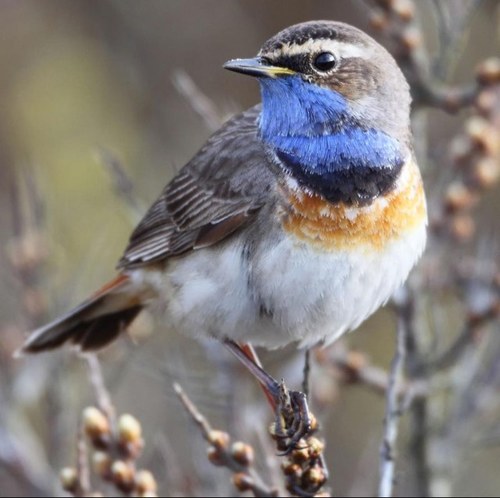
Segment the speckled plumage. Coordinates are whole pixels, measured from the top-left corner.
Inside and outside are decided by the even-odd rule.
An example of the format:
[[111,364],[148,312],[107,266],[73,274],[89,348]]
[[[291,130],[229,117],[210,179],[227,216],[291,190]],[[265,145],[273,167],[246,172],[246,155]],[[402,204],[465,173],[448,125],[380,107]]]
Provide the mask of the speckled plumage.
[[[256,59],[229,62],[226,68],[259,77],[263,103],[228,121],[170,182],[133,233],[119,265],[121,276],[67,315],[33,333],[23,351],[35,352],[72,342],[84,349],[97,349],[114,338],[136,315],[140,307],[159,302],[166,322],[183,333],[249,342],[271,348],[280,347],[292,342],[305,346],[330,342],[355,327],[386,302],[397,287],[403,283],[424,249],[426,236],[426,208],[422,182],[411,145],[409,121],[410,96],[407,83],[392,57],[377,43],[355,27],[329,21],[318,21],[289,27],[265,43]],[[315,58],[326,51],[334,61],[332,68],[322,72],[315,65]]]

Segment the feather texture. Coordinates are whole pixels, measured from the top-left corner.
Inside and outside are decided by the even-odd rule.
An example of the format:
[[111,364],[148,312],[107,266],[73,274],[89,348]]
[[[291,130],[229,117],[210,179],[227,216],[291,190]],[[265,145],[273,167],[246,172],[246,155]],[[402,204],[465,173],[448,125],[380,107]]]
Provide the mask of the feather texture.
[[261,207],[269,200],[269,192],[277,181],[264,145],[258,136],[258,117],[260,113],[260,105],[232,119],[211,137],[206,144],[167,186],[132,234],[127,248],[118,266],[122,268],[139,267],[219,242],[252,220]]

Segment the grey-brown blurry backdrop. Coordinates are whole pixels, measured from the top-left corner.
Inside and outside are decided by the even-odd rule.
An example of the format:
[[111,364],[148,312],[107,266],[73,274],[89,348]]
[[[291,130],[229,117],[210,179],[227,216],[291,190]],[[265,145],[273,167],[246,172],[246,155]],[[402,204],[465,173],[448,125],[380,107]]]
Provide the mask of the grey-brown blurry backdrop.
[[[4,0],[0,1],[0,319],[8,352],[20,343],[24,329],[32,325],[26,315],[26,305],[41,322],[75,304],[114,274],[113,270],[136,220],[175,172],[195,153],[210,133],[210,128],[174,84],[184,71],[212,101],[221,120],[259,101],[257,82],[223,71],[222,64],[230,58],[252,56],[266,39],[285,26],[301,21],[321,18],[341,20],[368,30],[367,4],[360,1],[170,0],[114,1]],[[171,335],[165,328],[144,319],[136,327],[136,336],[149,336],[136,348],[124,340],[104,356],[107,381],[118,409],[139,416],[146,430],[145,466],[153,467],[164,491],[177,479],[182,482],[184,492],[215,494],[228,492],[228,474],[205,463],[204,443],[193,429],[172,393],[171,380],[178,379],[216,426],[237,431],[242,424],[265,425],[270,418],[262,399],[252,395],[252,382],[228,365],[228,354],[216,345],[203,345]],[[1,372],[10,390],[3,395],[4,402],[15,399],[25,410],[9,414],[9,429],[19,427],[39,488],[30,490],[11,472],[0,469],[0,496],[50,492],[54,471],[73,462],[76,428],[80,410],[93,400],[85,369],[72,355],[59,353],[52,357],[28,358],[31,368],[10,365]],[[329,436],[328,458],[336,494],[355,494],[370,490],[377,473],[377,455],[384,401],[361,390],[345,391],[321,418]],[[8,258],[9,244],[16,227],[12,206],[12,184],[18,184],[20,174],[33,179],[43,204],[43,242],[35,241],[33,250],[46,251],[36,286],[43,294],[22,298],[20,280]],[[474,65],[485,56],[499,53],[498,2],[485,1],[473,20],[474,28],[449,80],[470,80]],[[393,353],[394,323],[389,313],[381,311],[353,337],[351,342],[368,353],[386,367]],[[471,458],[462,477],[458,476],[460,494],[494,495],[500,483],[493,470],[500,455],[493,449],[486,457]],[[140,206],[136,212],[113,191],[111,178],[102,161],[101,147],[114,153],[132,179]],[[298,385],[302,358],[277,353],[264,356],[272,371]],[[432,110],[430,134],[443,140],[435,155],[443,154],[448,139],[458,128],[457,119]],[[481,221],[495,228],[499,207],[498,188],[481,206]],[[418,2],[432,53],[437,37],[430,2]],[[398,470],[399,492],[406,493],[404,461]],[[236,394],[230,387],[242,383]]]

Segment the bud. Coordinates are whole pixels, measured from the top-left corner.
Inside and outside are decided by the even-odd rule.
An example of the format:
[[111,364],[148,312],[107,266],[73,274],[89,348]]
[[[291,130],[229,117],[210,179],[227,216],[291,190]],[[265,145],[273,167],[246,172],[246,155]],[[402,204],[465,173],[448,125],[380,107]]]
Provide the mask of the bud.
[[112,460],[108,453],[101,451],[95,451],[92,457],[92,465],[95,473],[105,480],[109,480],[111,477],[111,472]]
[[476,99],[476,104],[479,111],[482,115],[487,116],[491,113],[494,108],[496,104],[497,98],[496,93],[490,89],[483,89],[479,94]]
[[208,459],[213,465],[218,466],[223,466],[225,465],[225,461],[220,451],[212,446],[210,446],[207,450],[207,455]]
[[415,12],[414,5],[407,0],[398,0],[393,3],[392,7],[392,11],[404,22],[408,22],[412,20]]
[[447,210],[453,212],[466,209],[470,209],[474,205],[477,200],[477,196],[473,195],[473,194],[463,183],[459,181],[455,181],[449,185],[446,191],[444,200]]
[[283,473],[288,476],[291,476],[300,477],[302,473],[302,469],[301,466],[296,463],[292,463],[289,459],[289,461],[283,463],[282,466]]
[[250,476],[243,472],[239,472],[241,473],[235,473],[232,478],[233,482],[233,483],[237,489],[241,492],[243,492],[251,490],[253,482]]
[[498,160],[494,158],[490,157],[485,157],[476,162],[473,168],[473,178],[480,188],[491,188],[495,183],[499,181],[500,177],[500,157]]
[[470,139],[467,135],[462,135],[457,137],[452,141],[450,149],[450,155],[452,160],[459,165],[463,163],[470,158],[472,152],[473,146]]
[[476,69],[476,77],[479,83],[486,85],[500,83],[500,58],[495,57],[491,57],[480,63]]
[[451,221],[451,232],[454,237],[460,242],[464,242],[470,239],[473,235],[475,231],[475,225],[473,220],[471,216],[466,214],[461,214],[453,217]]
[[309,455],[310,458],[317,458],[323,453],[325,445],[324,442],[315,437],[311,437],[307,440]]
[[141,442],[142,433],[142,429],[139,421],[133,416],[128,414],[124,414],[119,418],[118,423],[118,435],[119,439],[122,444],[136,444]]
[[113,463],[111,469],[111,473],[112,479],[115,485],[121,490],[126,493],[131,491],[134,487],[134,471],[132,467],[123,461],[118,460]]
[[135,484],[137,492],[142,496],[146,493],[152,493],[157,494],[157,484],[155,479],[153,475],[150,471],[145,470],[141,470],[136,474]]
[[387,15],[383,12],[381,11],[374,11],[370,16],[370,17],[369,21],[372,28],[378,31],[382,31],[386,29],[388,27],[389,23],[389,19]]
[[89,407],[84,410],[83,415],[83,424],[84,430],[86,434],[92,441],[99,440],[106,436],[110,435],[110,425],[108,419],[101,410],[95,407]]
[[316,417],[313,413],[309,413],[310,423],[309,434],[310,434],[318,430],[319,429],[319,425],[318,421]]
[[217,430],[211,430],[208,435],[208,439],[209,443],[213,445],[216,449],[221,450],[227,450],[229,446],[230,439],[229,435],[225,432]]
[[231,454],[234,460],[241,465],[248,466],[252,464],[254,460],[254,452],[253,448],[249,445],[239,441],[233,444],[231,448]]
[[420,33],[417,29],[413,28],[407,28],[402,32],[401,37],[401,41],[406,53],[410,53],[416,49],[420,46],[422,41]]
[[305,488],[318,488],[323,485],[326,481],[326,476],[324,470],[318,466],[309,468],[305,471],[302,478],[303,484]]
[[485,119],[479,116],[475,116],[468,119],[466,123],[466,132],[475,144],[481,148],[485,153],[493,156],[497,154],[499,147],[497,130]]
[[75,493],[78,489],[79,485],[78,476],[76,469],[67,467],[62,469],[59,476],[61,484],[64,490],[70,493]]
[[[290,455],[291,459],[295,463],[301,464],[305,462],[309,459],[309,451],[307,447],[300,447],[302,448],[297,448],[292,451]],[[303,442],[303,440],[300,441]]]

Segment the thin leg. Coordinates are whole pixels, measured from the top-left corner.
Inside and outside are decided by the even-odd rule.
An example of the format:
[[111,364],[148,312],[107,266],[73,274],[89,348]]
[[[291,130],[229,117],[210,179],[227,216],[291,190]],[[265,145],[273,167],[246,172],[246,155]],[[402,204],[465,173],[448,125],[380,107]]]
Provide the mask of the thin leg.
[[310,348],[305,351],[304,365],[303,372],[303,380],[302,389],[303,393],[307,396],[309,396],[309,388],[310,366]]
[[307,395],[301,392],[288,390],[283,381],[279,383],[262,368],[255,352],[250,345],[241,346],[233,341],[226,339],[223,343],[230,352],[254,375],[261,385],[276,415],[274,435],[280,442],[279,447],[287,454],[297,447],[300,440],[305,437],[313,430],[311,418],[307,403]]
[[223,342],[226,347],[250,372],[258,380],[272,405],[274,411],[279,403],[280,395],[280,384],[272,377],[264,371],[252,346],[247,344],[247,345],[242,346],[231,340],[227,339]]

